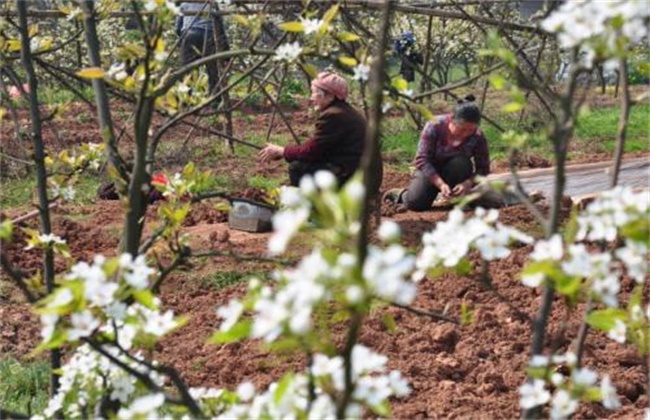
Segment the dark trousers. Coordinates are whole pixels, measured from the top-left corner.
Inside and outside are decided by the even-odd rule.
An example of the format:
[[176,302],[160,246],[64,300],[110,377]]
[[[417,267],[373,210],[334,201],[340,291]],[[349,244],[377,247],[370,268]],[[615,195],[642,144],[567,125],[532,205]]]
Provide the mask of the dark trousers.
[[[186,65],[198,59],[216,53],[214,37],[212,30],[206,30],[199,28],[191,28],[184,34],[181,46],[181,59],[182,65]],[[218,76],[218,69],[216,60],[205,65],[208,77],[209,89],[210,94],[215,93]]]
[[289,177],[291,186],[299,186],[300,180],[304,175],[313,175],[320,170],[325,170],[333,173],[337,180],[339,186],[341,186],[354,174],[347,171],[345,171],[338,167],[329,163],[317,162],[310,162],[294,161],[289,164]]
[[[407,190],[402,196],[402,200],[408,210],[415,211],[424,211],[430,209],[433,202],[440,191],[429,180],[420,170],[416,170],[413,175]],[[436,169],[441,177],[451,188],[465,181],[471,177],[473,173],[473,164],[469,158],[461,155],[452,158],[443,167]]]

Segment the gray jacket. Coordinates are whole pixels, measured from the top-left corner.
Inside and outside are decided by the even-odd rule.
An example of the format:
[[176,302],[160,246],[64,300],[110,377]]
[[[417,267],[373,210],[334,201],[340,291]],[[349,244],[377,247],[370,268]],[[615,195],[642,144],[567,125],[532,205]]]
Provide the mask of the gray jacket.
[[213,31],[213,23],[210,14],[211,7],[207,2],[203,3],[193,3],[183,2],[180,6],[181,16],[177,19],[181,20],[180,25],[177,21],[177,27],[181,32],[185,32],[190,28],[195,29]]

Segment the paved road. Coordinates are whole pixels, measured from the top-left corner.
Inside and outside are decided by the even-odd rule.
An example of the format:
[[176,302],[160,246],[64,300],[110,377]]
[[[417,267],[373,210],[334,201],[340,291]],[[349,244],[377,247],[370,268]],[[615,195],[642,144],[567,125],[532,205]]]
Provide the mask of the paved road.
[[[612,162],[600,162],[596,163],[566,166],[566,179],[565,194],[574,197],[578,197],[600,192],[610,188]],[[650,157],[627,160],[622,163],[619,178],[618,185],[629,187],[650,189]],[[517,172],[526,191],[541,190],[546,197],[550,197],[553,191],[554,167]],[[496,174],[488,178],[501,180],[512,179],[511,174]]]

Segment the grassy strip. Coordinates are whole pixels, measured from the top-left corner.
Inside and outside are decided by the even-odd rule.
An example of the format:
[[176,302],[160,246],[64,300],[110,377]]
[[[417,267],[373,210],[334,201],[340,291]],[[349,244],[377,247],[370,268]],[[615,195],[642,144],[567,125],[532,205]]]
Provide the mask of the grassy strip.
[[4,409],[17,413],[32,415],[43,411],[47,405],[49,398],[48,394],[49,390],[50,370],[47,362],[38,362],[22,364],[14,359],[2,359],[0,362],[0,406]]
[[[579,152],[586,150],[590,153],[603,153],[613,151],[615,140],[617,134],[620,111],[619,107],[606,107],[587,112],[580,117],[573,144],[578,146],[575,150]],[[419,139],[419,132],[405,119],[387,121],[384,131],[383,150],[390,158],[388,162],[396,162],[398,167],[408,167],[414,157]],[[642,104],[633,107],[628,125],[625,152],[650,151],[650,104]],[[506,158],[510,148],[499,131],[484,121],[481,126],[488,140],[492,159],[499,160]],[[552,158],[552,147],[542,134],[532,133],[528,142],[524,147],[524,152],[548,158]],[[517,116],[510,114],[502,114],[497,117],[497,122],[506,129],[520,130],[524,127],[531,126],[532,122],[525,118],[522,127],[517,127]]]

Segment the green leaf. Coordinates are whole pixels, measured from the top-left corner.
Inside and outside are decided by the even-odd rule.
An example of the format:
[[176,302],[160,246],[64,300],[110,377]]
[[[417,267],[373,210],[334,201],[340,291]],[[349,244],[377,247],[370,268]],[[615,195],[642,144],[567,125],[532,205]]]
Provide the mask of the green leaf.
[[9,220],[4,220],[0,225],[0,239],[5,240],[5,241],[10,240],[13,232],[13,223]]
[[390,334],[392,334],[396,331],[397,327],[397,325],[394,318],[391,314],[387,313],[382,316],[382,322],[387,329]]
[[250,25],[250,21],[244,16],[239,14],[235,14],[234,16],[233,14],[233,18],[237,24],[247,27],[251,26]]
[[380,404],[376,405],[370,407],[374,414],[378,415],[378,416],[386,418],[390,417],[390,407],[388,403],[388,401],[385,401]]
[[579,229],[578,218],[578,211],[577,206],[574,206],[571,211],[570,217],[565,226],[563,236],[563,242],[569,244],[574,243],[576,237]]
[[344,31],[345,32],[338,33],[337,36],[338,39],[344,42],[351,42],[359,40],[360,38],[359,36],[353,33]]
[[515,102],[510,102],[503,107],[503,111],[507,113],[513,113],[521,111],[523,109],[523,105],[519,103]]
[[474,319],[474,314],[467,304],[467,303],[463,302],[460,307],[461,313],[461,325],[468,325],[472,323]]
[[592,327],[599,330],[604,331],[610,331],[615,325],[617,320],[625,321],[626,317],[626,314],[624,310],[616,308],[607,308],[607,309],[592,311],[587,317],[587,323]]
[[349,67],[353,67],[357,66],[358,63],[356,59],[352,57],[344,56],[340,56],[338,59],[341,63]]
[[304,32],[304,28],[303,24],[299,21],[293,21],[289,22],[285,22],[278,25],[279,28],[284,31],[289,32]]
[[427,107],[421,104],[414,105],[416,110],[426,121],[431,121],[434,117]]
[[404,91],[408,89],[408,82],[404,79],[401,77],[396,77],[391,80],[391,86],[393,86],[396,90],[400,91]]
[[47,342],[43,342],[36,347],[32,353],[35,354],[39,353],[43,351],[57,348],[61,347],[67,340],[67,335],[64,331],[60,329],[56,329],[51,338]]
[[621,235],[634,241],[643,243],[650,246],[650,219],[645,217],[633,221],[623,226],[620,231]]
[[336,4],[331,7],[331,8],[327,10],[323,16],[324,26],[330,24],[330,23],[336,16],[338,14],[339,6],[340,5]]
[[500,74],[494,73],[489,76],[489,80],[492,87],[496,90],[501,90],[505,87],[506,83],[506,79],[502,76]]
[[318,69],[315,65],[308,63],[299,63],[304,71],[313,79],[314,77],[315,79],[318,74]]
[[246,337],[250,334],[252,326],[252,320],[244,320],[238,322],[232,327],[228,331],[222,332],[220,331],[214,334],[208,339],[208,343],[213,344],[218,344],[229,343],[237,341],[242,339]]
[[462,275],[467,275],[472,272],[472,266],[469,260],[465,258],[464,258],[459,261],[455,268],[457,274]]
[[580,289],[582,282],[581,278],[576,276],[569,276],[562,273],[558,271],[554,271],[552,277],[555,283],[557,291],[561,294],[567,296],[574,302],[577,297],[577,295]]
[[153,293],[149,290],[137,290],[132,293],[133,298],[144,306],[150,309],[156,309],[154,302],[154,297]]
[[278,384],[274,392],[273,397],[275,404],[279,405],[284,395],[294,379],[293,374],[289,373],[282,377],[282,378]]
[[98,67],[88,67],[90,68],[85,68],[77,72],[76,75],[79,77],[87,79],[100,79],[104,77],[104,70]]

